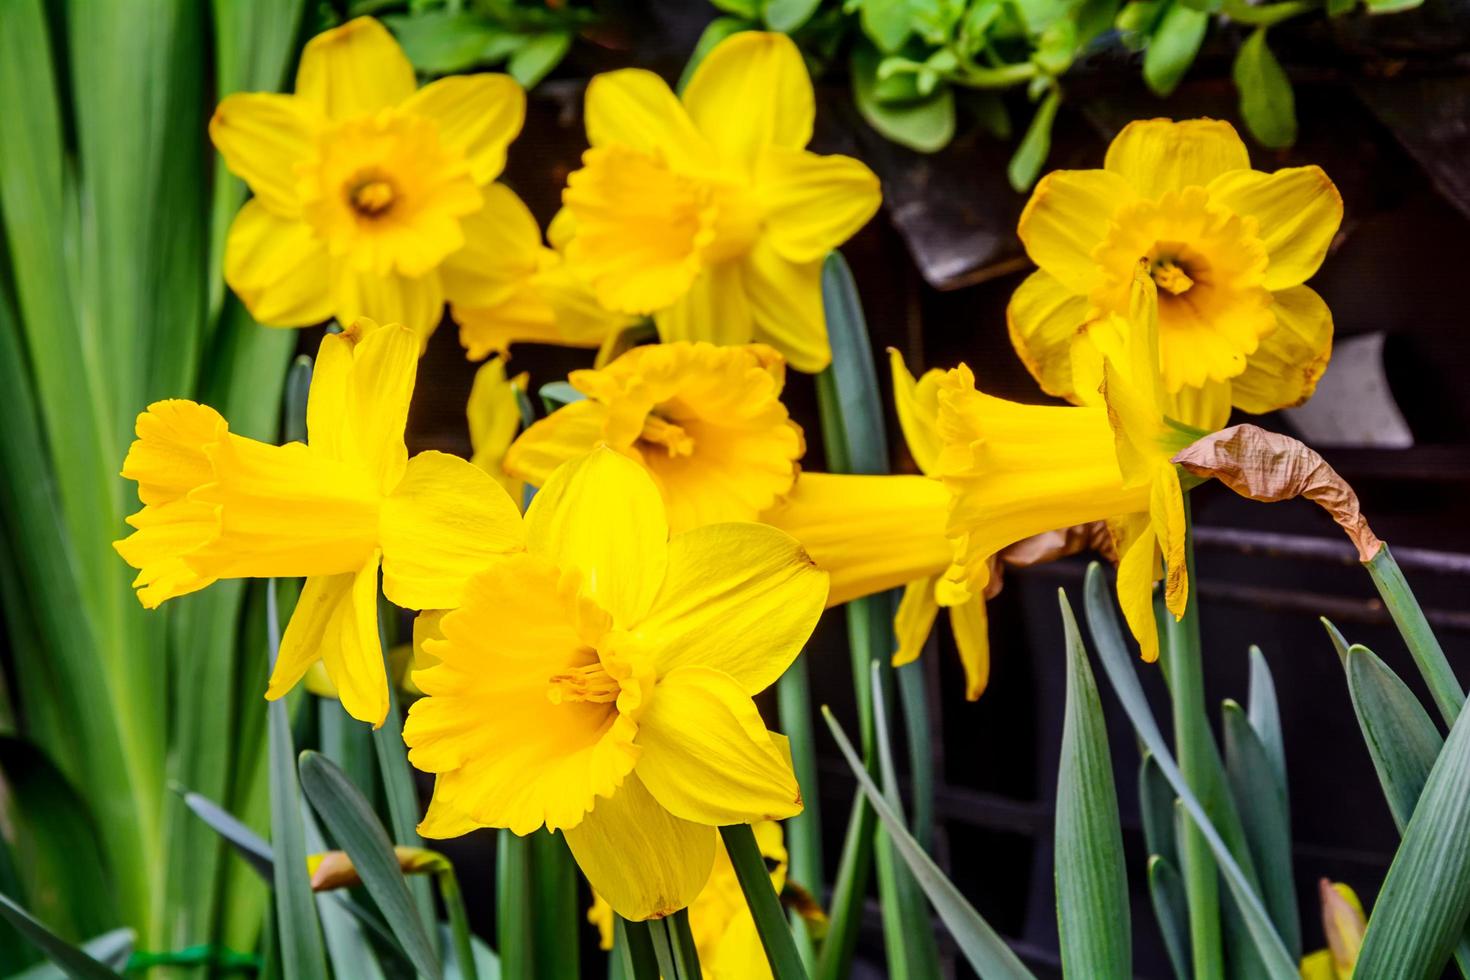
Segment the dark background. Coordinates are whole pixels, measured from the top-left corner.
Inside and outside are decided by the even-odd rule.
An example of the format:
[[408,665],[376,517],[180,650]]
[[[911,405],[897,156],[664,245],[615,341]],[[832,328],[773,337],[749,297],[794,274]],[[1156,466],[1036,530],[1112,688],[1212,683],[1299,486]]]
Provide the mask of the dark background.
[[[1470,564],[1464,504],[1470,484],[1465,286],[1470,282],[1470,99],[1462,75],[1470,18],[1464,3],[1431,4],[1415,13],[1375,19],[1360,15],[1273,30],[1272,43],[1295,79],[1301,137],[1290,152],[1250,149],[1257,170],[1317,162],[1334,178],[1347,201],[1343,229],[1314,285],[1334,311],[1338,339],[1383,331],[1387,382],[1416,438],[1410,449],[1319,447],[1357,491],[1376,532],[1393,544],[1454,665],[1467,669],[1469,614],[1458,609]],[[1422,696],[1424,687],[1347,542],[1323,513],[1307,503],[1251,504],[1212,483],[1191,494],[1197,524],[1207,693],[1216,726],[1222,698],[1246,699],[1247,646],[1260,644],[1275,676],[1285,732],[1298,889],[1306,949],[1324,944],[1315,898],[1318,878],[1346,881],[1370,903],[1397,843],[1350,706],[1340,667],[1316,616],[1328,613],[1351,640],[1369,645]],[[938,858],[965,894],[1043,976],[1059,976],[1050,841],[1064,691],[1063,645],[1054,595],[1061,586],[1079,610],[1083,557],[1012,574],[991,609],[992,678],[979,703],[963,701],[963,680],[944,616],[939,619],[937,656],[926,654],[937,771]],[[820,82],[816,150],[857,154],[881,174],[886,207],[844,250],[857,278],[876,351],[897,346],[915,371],[967,361],[988,392],[1022,401],[1046,402],[1009,347],[1003,311],[1010,294],[1030,267],[1012,231],[1024,198],[1006,187],[1003,169],[1012,149],[962,122],[952,146],[928,158],[886,143],[859,120],[840,77]],[[525,132],[512,146],[505,177],[546,224],[583,149],[580,79],[604,69],[638,63],[675,79],[712,7],[673,1],[630,6],[634,30],[605,50],[579,44],[571,61],[532,94]],[[1214,37],[1179,92],[1163,101],[1144,90],[1136,59],[1108,50],[1070,74],[1048,167],[1098,167],[1111,134],[1133,117],[1210,115],[1236,120],[1228,59],[1238,37]],[[463,409],[473,374],[448,323],[434,338],[423,364],[410,427],[410,449],[469,451]],[[1135,971],[1145,978],[1171,975],[1148,900],[1137,798],[1135,738],[1102,680],[1133,889]],[[855,722],[842,616],[829,614],[808,651],[817,702],[831,703],[850,732]],[[460,876],[481,934],[493,935],[493,835],[483,831],[445,848],[469,866]],[[819,741],[827,867],[835,865],[854,785],[826,735]],[[510,368],[530,371],[533,388],[590,362],[591,352],[520,346]],[[785,399],[809,435],[808,469],[823,469],[812,378],[792,372]],[[1244,531],[1329,542],[1325,557],[1272,556]],[[858,975],[883,976],[882,935],[874,905],[859,953]],[[1167,701],[1156,668],[1138,665],[1162,724],[1168,724]],[[888,407],[894,471],[913,470]],[[1256,422],[1291,432],[1291,421],[1270,415]],[[596,947],[590,926],[583,950]]]

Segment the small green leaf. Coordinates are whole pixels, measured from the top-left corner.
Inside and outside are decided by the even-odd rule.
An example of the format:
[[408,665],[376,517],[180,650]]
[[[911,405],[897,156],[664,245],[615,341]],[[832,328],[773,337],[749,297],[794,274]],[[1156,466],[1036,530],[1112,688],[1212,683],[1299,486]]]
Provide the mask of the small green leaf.
[[1255,30],[1239,48],[1233,65],[1233,78],[1239,94],[1241,114],[1251,134],[1263,145],[1270,148],[1281,148],[1294,144],[1298,132],[1293,92],[1289,79],[1267,44],[1267,28],[1261,27]]
[[1346,667],[1347,654],[1350,645],[1344,636],[1332,622],[1325,617],[1319,617],[1319,621],[1324,627],[1328,634],[1333,647],[1344,667]]
[[473,962],[471,969],[465,970],[460,967],[459,956],[456,951],[457,940],[449,924],[440,922],[440,943],[448,952],[444,966],[444,980],[500,980],[502,975],[497,955],[487,944],[476,936],[470,935],[469,940]]
[[1143,76],[1150,89],[1160,96],[1167,96],[1174,91],[1193,62],[1202,42],[1209,23],[1209,13],[1188,7],[1176,0],[1168,6],[1154,29],[1145,52]]
[[1176,796],[1171,786],[1151,754],[1144,750],[1140,763],[1139,778],[1140,807],[1146,845],[1150,854],[1162,857],[1173,867],[1178,867],[1178,848],[1174,822]]
[[120,980],[120,975],[102,964],[82,950],[62,939],[5,894],[0,894],[0,916],[7,920],[20,934],[41,949],[46,956],[63,969],[72,980]]
[[1248,718],[1264,749],[1283,793],[1288,791],[1286,775],[1284,744],[1275,689],[1268,663],[1259,647],[1252,645],[1249,650],[1250,665]]
[[538,395],[546,412],[551,413],[568,404],[583,400],[587,397],[580,391],[565,381],[556,381],[542,385],[538,390]]
[[[125,970],[136,943],[136,935],[131,928],[118,928],[96,937],[81,944],[80,950],[109,969],[120,971]],[[7,980],[68,980],[69,975],[64,969],[50,962],[43,962],[8,977]]]
[[299,769],[302,787],[307,798],[336,842],[348,853],[366,888],[416,968],[423,976],[432,978],[440,976],[440,967],[431,941],[397,861],[391,841],[368,803],[333,762],[316,752],[306,751],[300,755]]
[[1056,901],[1063,972],[1071,977],[1127,977],[1132,975],[1128,892],[1116,793],[1113,781],[1107,735],[1098,693],[1073,613],[1063,591],[1058,594],[1066,641],[1066,700],[1058,778],[1055,825]]
[[192,811],[232,847],[266,882],[271,882],[273,874],[273,857],[270,845],[250,828],[212,801],[193,791],[178,789],[187,806]]
[[911,33],[912,27],[907,0],[864,0],[861,9],[860,22],[864,32],[881,51],[891,53],[900,49]]
[[1423,4],[1424,0],[1365,0],[1366,6],[1369,13],[1373,15],[1391,13],[1397,13],[1417,8]]
[[867,123],[887,139],[916,151],[928,153],[941,149],[951,141],[955,130],[954,95],[949,85],[941,86],[928,98],[900,104],[889,104],[877,98],[877,67],[880,56],[877,51],[865,44],[854,47],[851,65],[851,73],[855,104]]
[[496,58],[490,57],[495,46],[515,36],[481,17],[471,13],[452,13],[445,10],[428,10],[409,16],[391,16],[383,18],[396,37],[409,60],[419,72],[432,75],[459,73]]
[[755,20],[759,15],[759,0],[710,0],[712,5],[723,12],[751,21]]
[[1051,130],[1060,101],[1060,90],[1053,87],[1038,107],[1021,141],[1008,164],[1007,174],[1010,185],[1018,192],[1024,192],[1034,184],[1050,152]]
[[[1337,17],[1350,12],[1354,9],[1357,4],[1358,0],[1327,0],[1326,11],[1329,17]],[[1417,0],[1417,2],[1422,2],[1422,0]]]
[[1347,650],[1346,667],[1348,687],[1354,709],[1393,819],[1401,833],[1407,825],[1444,743],[1435,725],[1414,694],[1400,678],[1370,650],[1360,645],[1353,645]]
[[1177,980],[1189,980],[1191,957],[1186,896],[1182,879],[1171,863],[1160,855],[1151,855],[1148,865],[1148,878],[1151,902]]
[[765,25],[772,30],[790,33],[798,29],[806,23],[816,11],[822,0],[764,0],[762,15]]
[[754,25],[748,20],[737,17],[717,17],[709,23],[701,34],[681,74],[675,90],[682,93],[700,64],[717,45],[727,38],[735,34],[752,29]]
[[534,35],[522,43],[511,55],[507,63],[507,72],[526,89],[533,88],[537,84],[559,64],[571,46],[573,34],[566,31],[552,31]]

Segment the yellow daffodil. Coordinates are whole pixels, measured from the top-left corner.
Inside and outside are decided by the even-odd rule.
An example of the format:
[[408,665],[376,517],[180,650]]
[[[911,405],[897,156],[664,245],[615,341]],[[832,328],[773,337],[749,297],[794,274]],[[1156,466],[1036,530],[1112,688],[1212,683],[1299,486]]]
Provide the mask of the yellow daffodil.
[[1302,980],[1351,980],[1365,933],[1367,920],[1362,904],[1353,889],[1345,884],[1322,879],[1318,882],[1323,926],[1328,945],[1303,957],[1299,966]]
[[[689,909],[689,924],[700,961],[702,974],[710,980],[769,980],[772,974],[762,943],[727,852],[722,842],[718,845],[709,879]],[[785,886],[788,859],[780,824],[773,821],[763,821],[753,825],[753,831],[768,868],[773,889],[779,894]],[[598,928],[600,947],[606,951],[613,950],[615,929],[612,907],[595,891],[587,919]]]
[[1073,347],[1085,324],[1126,312],[1135,266],[1143,258],[1159,291],[1161,368],[1172,417],[1209,430],[1223,425],[1232,405],[1255,414],[1301,403],[1310,397],[1330,357],[1333,318],[1320,297],[1303,283],[1316,272],[1342,219],[1342,197],[1317,166],[1283,169],[1270,174],[1251,170],[1245,146],[1228,123],[1204,118],[1180,122],[1158,119],[1130,123],[1110,144],[1102,170],[1056,171],[1041,179],[1021,216],[1018,231],[1030,257],[1041,267],[1016,290],[1007,313],[1014,348],[1046,392],[1073,400],[1087,397],[1084,384],[1073,378]]
[[477,278],[494,270],[477,251],[465,251],[488,222],[477,215],[497,197],[483,192],[503,168],[507,146],[522,127],[525,94],[509,76],[494,74],[447,77],[417,90],[413,69],[394,39],[377,20],[362,17],[312,38],[303,52],[293,95],[242,92],[223,99],[210,122],[210,136],[231,171],[246,181],[254,194],[235,218],[226,243],[225,279],[258,321],[275,326],[306,326],[332,318],[346,324],[361,316],[408,325],[423,338],[437,326],[445,300],[474,300]]
[[522,416],[517,390],[524,391],[529,376],[524,372],[512,379],[507,379],[504,360],[495,358],[488,361],[477,370],[466,407],[466,413],[472,450],[471,462],[486,472],[501,485],[511,499],[519,504],[523,494],[522,481],[507,474],[502,465],[505,455],[521,426]]
[[568,381],[587,398],[567,405],[529,427],[511,446],[504,459],[510,475],[541,486],[557,466],[605,444],[641,464],[653,478],[664,499],[671,527],[679,531],[721,521],[752,521],[790,490],[804,446],[802,430],[790,420],[780,397],[786,375],[780,354],[762,344],[720,348],[707,343],[678,342],[632,348],[603,369],[573,371]]
[[773,345],[798,371],[817,372],[831,361],[819,284],[823,258],[865,224],[881,202],[877,177],[861,162],[842,156],[820,156],[804,150],[813,133],[814,91],[803,58],[793,42],[783,34],[743,32],[724,40],[700,63],[680,98],[655,73],[630,68],[594,77],[586,94],[587,151],[581,169],[570,175],[563,199],[570,229],[566,260],[588,281],[603,306],[626,313],[653,314],[662,340],[706,340],[722,344],[745,344],[754,339]]
[[506,354],[512,343],[524,342],[594,348],[638,321],[636,317],[608,310],[598,303],[589,286],[569,269],[560,252],[543,245],[539,225],[521,200],[505,186],[497,183],[485,188],[485,208],[463,221],[468,244],[445,271],[444,278],[451,297],[451,312],[459,327],[460,339],[470,359],[480,360],[492,353]]
[[123,465],[122,476],[137,481],[143,509],[127,521],[137,530],[114,547],[139,573],[134,584],[145,607],[203,588],[219,578],[308,576],[282,642],[266,697],[281,697],[320,659],[346,710],[357,719],[380,725],[388,708],[387,682],[377,626],[377,595],[380,564],[385,596],[408,609],[450,608],[459,604],[464,581],[494,555],[522,546],[519,510],[485,473],[460,458],[432,451],[408,459],[403,435],[417,367],[418,340],[407,327],[358,320],[345,332],[323,338],[307,404],[308,442],[274,446],[230,433],[226,421],[213,408],[184,400],[157,401],[137,419],[137,436]]
[[670,537],[663,501],[647,472],[622,454],[599,448],[555,471],[525,514],[526,552],[493,559],[465,588],[462,602],[439,623],[443,638],[424,642],[437,664],[414,673],[424,697],[411,707],[404,734],[414,766],[436,775],[433,798],[419,831],[429,838],[456,836],[478,826],[505,827],[522,836],[543,826],[562,832],[590,884],[626,919],[666,916],[693,901],[709,877],[719,825],[788,817],[802,808],[784,737],[768,732],[750,697],[776,681],[797,655],[823,609],[829,583],[794,539],[764,524],[712,524]]
[[1101,351],[1097,398],[1081,406],[1022,405],[977,392],[973,373],[963,364],[938,380],[938,430],[942,444],[933,467],[953,495],[947,531],[956,545],[956,561],[936,584],[936,598],[941,605],[958,605],[984,593],[993,556],[1006,546],[1040,532],[1107,520],[1119,553],[1118,594],[1123,613],[1147,660],[1157,658],[1158,646],[1151,594],[1162,552],[1167,608],[1177,617],[1183,614],[1188,587],[1184,556],[1184,512],[1180,477],[1170,458],[1200,434],[1170,422],[1164,414],[1166,396],[1157,371],[1160,328],[1155,285],[1146,268],[1136,271],[1126,316],[1110,315],[1107,329],[1094,331],[1096,338],[1117,342]]

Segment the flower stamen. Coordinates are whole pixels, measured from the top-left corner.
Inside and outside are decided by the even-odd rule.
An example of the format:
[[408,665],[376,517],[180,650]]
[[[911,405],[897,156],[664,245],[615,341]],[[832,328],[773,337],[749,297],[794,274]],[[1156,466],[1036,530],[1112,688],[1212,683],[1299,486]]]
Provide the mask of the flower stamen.
[[693,455],[695,446],[694,440],[684,428],[654,413],[650,413],[646,418],[638,440],[641,444],[661,446],[670,458]]
[[384,178],[374,176],[354,182],[349,188],[347,195],[350,204],[356,213],[362,217],[373,218],[379,217],[391,208],[397,196],[393,184]]
[[1177,265],[1171,260],[1163,259],[1155,262],[1151,270],[1152,278],[1158,287],[1173,295],[1180,295],[1186,292],[1194,285],[1194,281],[1181,266]]
[[547,698],[554,704],[570,702],[612,703],[617,700],[621,686],[608,672],[601,662],[596,662],[548,677]]

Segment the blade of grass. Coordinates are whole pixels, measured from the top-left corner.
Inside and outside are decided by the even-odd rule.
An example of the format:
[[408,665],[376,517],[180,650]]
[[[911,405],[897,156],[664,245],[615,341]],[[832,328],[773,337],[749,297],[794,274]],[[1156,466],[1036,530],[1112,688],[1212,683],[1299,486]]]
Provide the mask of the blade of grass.
[[1057,590],[1066,640],[1067,693],[1058,779],[1055,825],[1056,900],[1063,972],[1072,977],[1127,977],[1132,975],[1131,940],[1128,893],[1116,792],[1112,778],[1111,759],[1101,704],[1077,624],[1064,592]]
[[306,796],[334,839],[350,857],[365,887],[417,970],[425,978],[438,978],[441,971],[435,949],[397,862],[392,842],[368,803],[334,763],[319,753],[307,750],[301,754],[299,764],[301,783]]
[[1173,760],[1150,710],[1133,667],[1100,566],[1094,562],[1089,566],[1085,583],[1085,604],[1089,629],[1110,683],[1138,735],[1174,789],[1194,826],[1199,829],[1241,910],[1268,975],[1273,980],[1298,980],[1297,966],[1279,938],[1252,883]]
[[[123,971],[126,967],[136,944],[136,934],[129,928],[119,928],[103,934],[81,944],[79,948],[87,955],[109,969]],[[68,975],[63,969],[49,962],[44,962],[12,975],[7,980],[69,980]]]
[[1465,700],[1465,694],[1402,572],[1385,542],[1371,561],[1364,563],[1429,689],[1434,702],[1446,724],[1453,725]]
[[270,845],[245,824],[216,804],[200,794],[186,790],[176,784],[173,789],[181,795],[186,806],[227,843],[265,880],[270,881],[273,877],[274,859]]
[[60,938],[46,926],[6,895],[0,893],[0,916],[7,920],[23,936],[44,952],[47,957],[64,969],[73,980],[120,980],[120,975],[102,964],[82,950]]
[[770,875],[751,827],[746,824],[721,827],[721,837],[761,939],[774,980],[805,980],[807,972],[796,946],[790,926],[771,882]]

